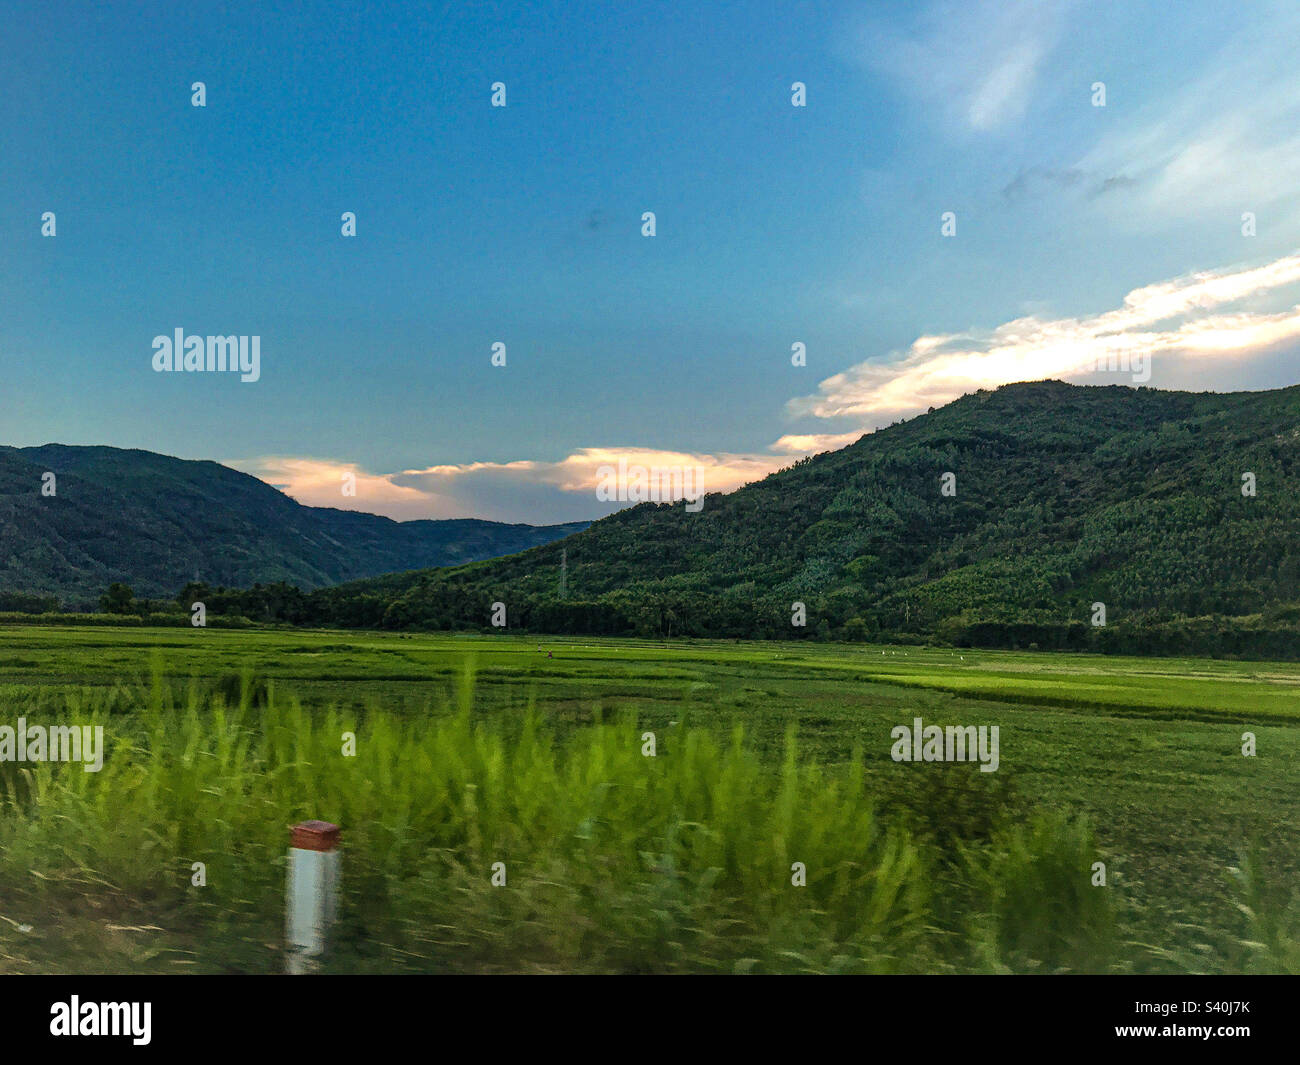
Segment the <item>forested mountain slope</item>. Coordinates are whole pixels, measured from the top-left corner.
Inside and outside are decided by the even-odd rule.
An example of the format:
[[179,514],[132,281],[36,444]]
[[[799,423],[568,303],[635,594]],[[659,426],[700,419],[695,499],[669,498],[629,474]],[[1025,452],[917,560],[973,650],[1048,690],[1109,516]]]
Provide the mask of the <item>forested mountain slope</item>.
[[[1105,603],[1107,628],[1114,632],[1190,623],[1188,617],[1262,615],[1237,624],[1280,630],[1269,639],[1289,640],[1300,594],[1300,387],[1259,393],[1197,394],[1122,387],[1086,387],[1045,380],[971,394],[930,413],[865,436],[844,450],[816,456],[727,495],[710,495],[698,514],[678,504],[642,504],[617,513],[562,541],[489,562],[342,586],[314,598],[321,621],[351,598],[364,597],[372,624],[441,628],[488,626],[492,602],[506,603],[508,626],[543,631],[742,636],[930,634],[961,641],[1079,646],[1105,635],[1093,604]],[[561,548],[567,551],[567,596],[560,595]],[[804,631],[791,623],[799,601],[808,613]],[[955,495],[941,492],[948,473]]]
[[[226,586],[285,581],[307,590],[385,572],[449,565],[519,551],[583,528],[585,523],[543,527],[470,520],[396,522],[373,514],[304,506],[258,479],[210,461],[186,461],[145,451],[51,445],[29,448],[0,447],[0,593],[31,593],[74,605],[92,603],[112,581],[127,583],[142,596],[173,596],[192,578]],[[46,473],[54,473],[54,495],[42,494]]]

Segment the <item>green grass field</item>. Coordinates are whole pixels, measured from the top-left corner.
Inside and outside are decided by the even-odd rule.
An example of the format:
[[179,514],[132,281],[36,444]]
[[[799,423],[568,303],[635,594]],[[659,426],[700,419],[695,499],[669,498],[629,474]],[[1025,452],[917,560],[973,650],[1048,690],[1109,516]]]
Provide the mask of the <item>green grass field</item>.
[[[287,631],[8,627],[0,630],[0,725],[47,719],[105,722],[111,752],[103,773],[0,766],[9,795],[0,832],[0,971],[275,971],[287,823],[305,816],[344,825],[346,896],[334,967],[373,970],[958,970],[1275,971],[1296,967],[1300,740],[1300,665],[840,645],[674,642]],[[919,716],[928,724],[999,725],[1000,769],[892,762],[890,730]],[[486,884],[495,852],[511,853],[509,886]],[[209,887],[190,886],[190,861],[208,861]],[[358,757],[339,757],[338,734],[356,731]],[[809,888],[790,886],[790,862],[807,862]],[[1089,885],[1091,862],[1106,862],[1108,886]],[[660,738],[655,760],[640,755],[643,731]],[[1256,735],[1257,756],[1241,754],[1245,731]],[[211,826],[222,846],[200,859]]]

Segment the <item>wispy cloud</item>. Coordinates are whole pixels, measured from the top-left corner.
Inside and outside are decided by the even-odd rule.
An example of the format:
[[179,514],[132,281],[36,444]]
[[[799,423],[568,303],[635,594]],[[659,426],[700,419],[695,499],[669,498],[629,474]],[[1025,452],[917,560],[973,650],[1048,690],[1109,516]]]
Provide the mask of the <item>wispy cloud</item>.
[[933,113],[968,131],[991,131],[1019,119],[1031,102],[1044,64],[1061,36],[1066,16],[1073,3],[1064,0],[969,0],[965,2],[935,4],[924,10],[910,32],[902,32],[892,23],[871,18],[855,27],[842,49],[846,57],[892,78]]
[[888,362],[864,361],[821,382],[817,394],[790,401],[789,413],[827,418],[856,418],[866,425],[939,406],[973,390],[1026,380],[1087,377],[1115,352],[1137,352],[1149,356],[1229,356],[1243,360],[1300,337],[1300,260],[1299,252],[1261,265],[1198,273],[1146,286],[1130,291],[1120,307],[1091,316],[1059,318],[1032,315],[1007,322],[989,331],[921,337]]
[[1015,203],[1054,192],[1080,191],[1086,199],[1091,200],[1115,191],[1131,188],[1141,183],[1137,179],[1124,174],[1108,176],[1087,173],[1076,167],[1057,169],[1039,166],[1029,166],[1020,170],[1015,178],[1003,187],[1002,194],[1008,202]]
[[1153,227],[1174,219],[1189,220],[1210,211],[1234,219],[1243,211],[1262,212],[1276,205],[1286,210],[1289,223],[1298,221],[1293,197],[1300,182],[1300,78],[1296,78],[1296,41],[1300,33],[1300,9],[1289,3],[1265,5],[1267,17],[1226,21],[1227,37],[1215,58],[1173,90],[1134,109],[1124,107],[1125,85],[1113,83],[1102,134],[1076,165],[1086,173],[1108,175],[1131,186],[1131,195],[1113,203],[1117,216],[1137,227]]

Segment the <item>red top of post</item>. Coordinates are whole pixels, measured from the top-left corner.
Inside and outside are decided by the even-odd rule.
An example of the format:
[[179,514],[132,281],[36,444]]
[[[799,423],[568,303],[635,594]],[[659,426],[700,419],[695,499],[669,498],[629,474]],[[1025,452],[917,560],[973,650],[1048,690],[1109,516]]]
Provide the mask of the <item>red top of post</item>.
[[293,826],[291,830],[291,847],[298,849],[327,852],[336,849],[340,835],[340,826],[319,820],[309,820]]

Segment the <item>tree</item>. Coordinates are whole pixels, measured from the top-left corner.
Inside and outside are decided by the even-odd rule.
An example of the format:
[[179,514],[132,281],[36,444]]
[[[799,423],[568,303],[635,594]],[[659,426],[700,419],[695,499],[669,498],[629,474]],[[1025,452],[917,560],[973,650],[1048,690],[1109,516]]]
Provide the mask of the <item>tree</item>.
[[114,582],[100,598],[100,606],[103,611],[114,614],[129,614],[133,612],[134,606],[133,592],[130,586],[120,582]]
[[865,621],[859,617],[852,617],[844,624],[844,637],[847,641],[856,642],[862,642],[867,639],[868,631]]
[[190,610],[195,602],[207,602],[212,593],[211,587],[205,582],[195,580],[188,583],[177,596],[177,601],[185,610]]

